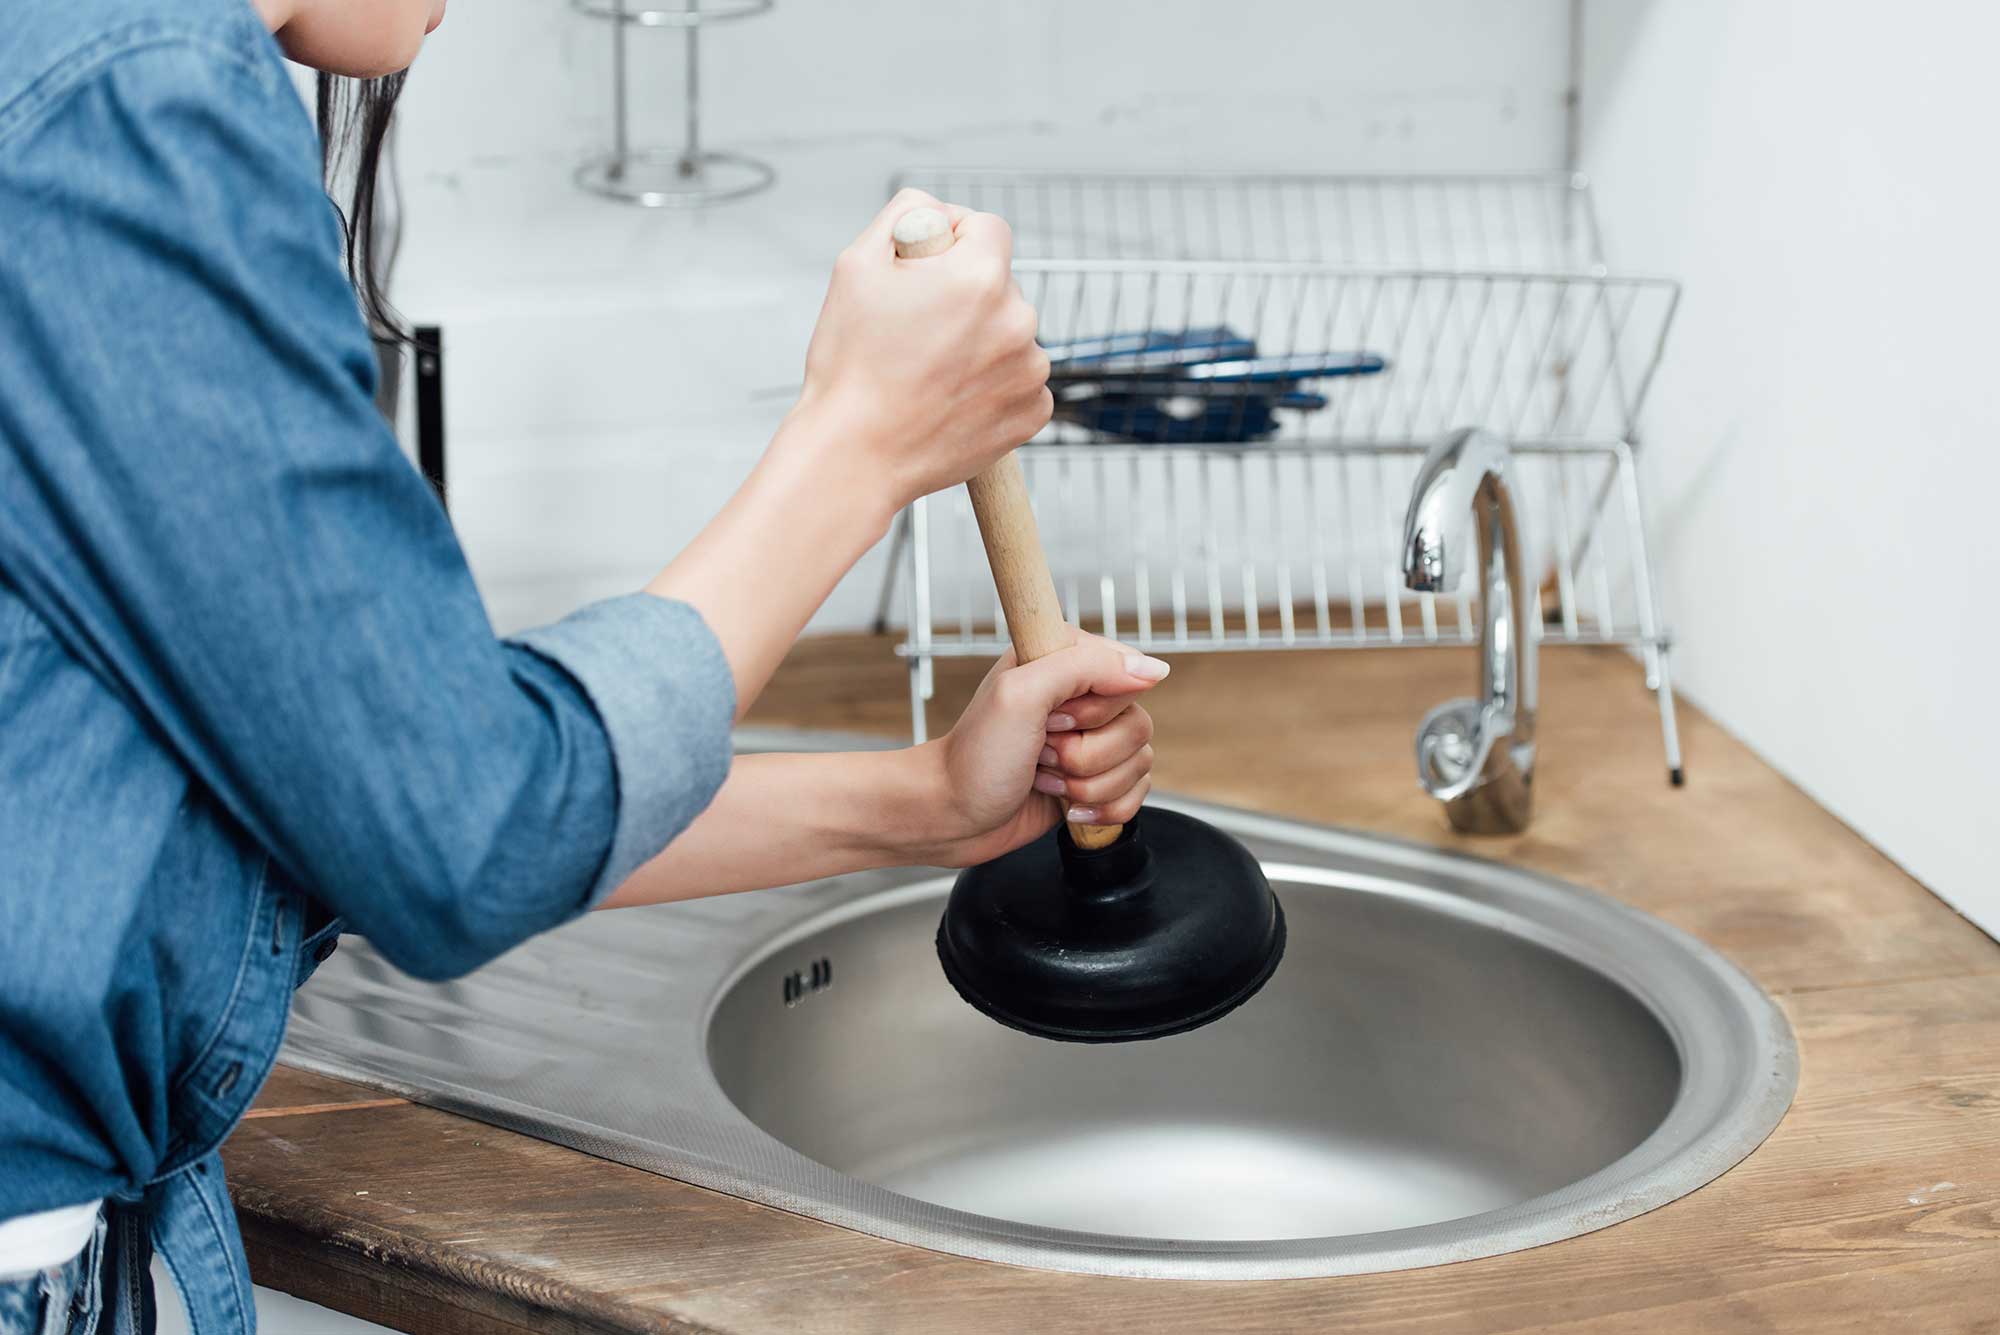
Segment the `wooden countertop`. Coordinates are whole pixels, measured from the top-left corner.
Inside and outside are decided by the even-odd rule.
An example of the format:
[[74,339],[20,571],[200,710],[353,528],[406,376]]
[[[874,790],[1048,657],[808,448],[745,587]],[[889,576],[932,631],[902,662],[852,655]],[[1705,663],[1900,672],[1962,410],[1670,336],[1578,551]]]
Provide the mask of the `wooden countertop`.
[[[865,1332],[1226,1330],[1946,1331],[2000,1331],[2000,948],[1695,710],[1681,709],[1689,786],[1667,787],[1654,707],[1633,662],[1612,650],[1546,652],[1537,820],[1525,835],[1477,842],[1453,835],[1411,774],[1410,733],[1426,707],[1472,686],[1469,654],[1401,650],[1184,656],[1155,698],[1161,787],[1195,796],[1481,852],[1597,887],[1686,929],[1732,957],[1779,998],[1799,1036],[1803,1069],[1796,1105],[1762,1149],[1715,1183],[1650,1214],[1580,1238],[1512,1255],[1381,1276],[1246,1283],[1138,1281],[1032,1271],[927,1252],[734,1199],[349,1085],[281,1068],[224,1152],[257,1281],[407,1331]],[[906,735],[906,673],[885,640],[846,636],[803,644],[757,707],[753,721]],[[973,663],[940,663],[934,721],[949,719],[978,678]]]

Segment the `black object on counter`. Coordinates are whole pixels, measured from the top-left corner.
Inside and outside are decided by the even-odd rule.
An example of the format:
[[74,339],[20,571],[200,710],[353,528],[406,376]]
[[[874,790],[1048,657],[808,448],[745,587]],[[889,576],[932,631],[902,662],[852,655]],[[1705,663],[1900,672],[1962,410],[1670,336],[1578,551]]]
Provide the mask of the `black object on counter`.
[[962,871],[950,895],[936,941],[945,974],[966,1001],[1002,1023],[1037,1036],[1081,1042],[1131,1041],[1180,1033],[1217,1020],[1253,996],[1278,967],[1287,941],[1282,910],[1258,862],[1239,841],[1195,818],[1164,808],[1146,808],[1104,849],[1080,849],[1065,826],[1001,858]]

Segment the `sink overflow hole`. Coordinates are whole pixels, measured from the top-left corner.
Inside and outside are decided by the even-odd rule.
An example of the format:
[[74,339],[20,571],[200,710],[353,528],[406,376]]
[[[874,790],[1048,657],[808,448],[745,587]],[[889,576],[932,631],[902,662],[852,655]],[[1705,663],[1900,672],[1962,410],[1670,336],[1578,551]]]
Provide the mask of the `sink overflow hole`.
[[788,1007],[796,1006],[808,997],[830,986],[832,979],[831,962],[824,957],[812,962],[808,968],[796,970],[785,975],[782,980],[783,1003]]

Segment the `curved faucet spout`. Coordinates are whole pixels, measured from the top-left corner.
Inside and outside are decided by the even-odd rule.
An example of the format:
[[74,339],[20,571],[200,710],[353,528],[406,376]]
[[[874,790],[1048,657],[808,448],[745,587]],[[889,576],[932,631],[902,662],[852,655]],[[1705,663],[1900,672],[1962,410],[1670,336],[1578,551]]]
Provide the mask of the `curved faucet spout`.
[[1525,829],[1531,816],[1537,697],[1537,644],[1533,620],[1534,590],[1521,559],[1511,451],[1504,439],[1486,430],[1462,429],[1436,443],[1427,454],[1415,481],[1403,533],[1403,575],[1408,588],[1422,592],[1450,591],[1464,574],[1470,528],[1480,604],[1479,699],[1455,699],[1431,711],[1419,728],[1415,745],[1420,777],[1427,791],[1444,802],[1453,827],[1469,833],[1511,833]]

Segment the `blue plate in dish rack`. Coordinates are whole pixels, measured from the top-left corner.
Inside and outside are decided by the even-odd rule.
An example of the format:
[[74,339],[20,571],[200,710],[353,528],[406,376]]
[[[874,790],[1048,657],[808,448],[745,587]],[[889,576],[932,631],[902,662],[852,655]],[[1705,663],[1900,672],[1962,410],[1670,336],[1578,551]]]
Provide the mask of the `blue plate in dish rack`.
[[1255,356],[1256,345],[1223,326],[1175,331],[1161,330],[1126,332],[1043,347],[1051,361],[1051,379],[1094,378],[1150,373],[1171,373],[1179,367]]
[[1057,417],[1111,436],[1158,444],[1246,443],[1268,438],[1282,425],[1276,411],[1312,412],[1325,407],[1329,400],[1303,386],[1318,379],[1380,373],[1388,367],[1385,358],[1364,352],[1258,355],[1255,342],[1221,326],[1200,329],[1136,331],[1048,346]]

